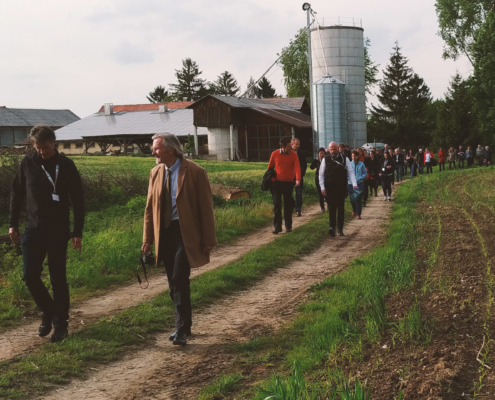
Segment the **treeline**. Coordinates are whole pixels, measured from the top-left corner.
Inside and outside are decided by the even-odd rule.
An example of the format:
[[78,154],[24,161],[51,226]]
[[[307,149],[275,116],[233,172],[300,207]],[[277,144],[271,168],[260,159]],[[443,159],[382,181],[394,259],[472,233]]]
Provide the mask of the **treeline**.
[[[189,58],[182,60],[182,68],[175,71],[177,82],[169,84],[169,90],[160,85],[147,95],[147,99],[152,103],[159,103],[175,101],[194,101],[210,94],[224,95],[233,97],[242,95],[241,86],[230,71],[223,71],[214,81],[209,81],[201,77],[202,72],[196,62]],[[252,76],[246,86],[247,94],[243,97],[250,98],[272,98],[277,97],[276,91],[265,76],[257,84]]]

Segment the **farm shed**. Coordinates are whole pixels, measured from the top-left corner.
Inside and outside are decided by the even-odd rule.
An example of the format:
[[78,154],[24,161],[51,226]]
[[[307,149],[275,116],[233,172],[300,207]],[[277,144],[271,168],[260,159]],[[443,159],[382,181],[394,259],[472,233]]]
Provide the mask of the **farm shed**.
[[10,108],[4,106],[0,108],[0,147],[4,146],[11,147],[26,139],[32,127],[41,123],[49,126],[56,130],[67,125],[79,120],[79,117],[69,110],[26,109]]
[[243,159],[251,161],[267,161],[272,151],[278,148],[281,137],[287,136],[300,138],[301,144],[301,149],[310,156],[313,152],[312,131],[310,112],[308,104],[304,98],[250,99],[216,95],[208,95],[187,107],[194,111],[194,126],[198,129],[207,128],[208,150],[209,156],[215,156],[219,160],[227,160]]

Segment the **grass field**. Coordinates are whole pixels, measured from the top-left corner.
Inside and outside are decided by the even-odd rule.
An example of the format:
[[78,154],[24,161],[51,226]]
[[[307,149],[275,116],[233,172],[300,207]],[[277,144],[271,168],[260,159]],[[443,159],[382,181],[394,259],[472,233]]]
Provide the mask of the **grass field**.
[[[154,158],[126,157],[82,157],[73,157],[81,174],[86,190],[87,211],[83,241],[83,251],[81,255],[68,250],[67,271],[72,301],[76,301],[133,279],[139,256],[142,239],[142,221],[146,199],[146,194],[149,172],[156,164]],[[251,199],[234,200],[227,202],[219,197],[214,199],[218,243],[225,243],[268,223],[272,217],[271,193],[261,191],[261,182],[267,163],[251,163],[200,161],[200,165],[207,169],[211,182],[240,188],[250,191]],[[34,304],[22,280],[22,259],[15,249],[8,249],[5,245],[0,251],[0,326],[4,328],[17,322],[23,315],[28,315],[34,311]],[[316,201],[317,195],[312,171],[308,171],[304,192],[305,204]],[[0,229],[0,234],[7,234],[8,228],[5,223]],[[48,277],[46,273],[44,279],[48,286]]]

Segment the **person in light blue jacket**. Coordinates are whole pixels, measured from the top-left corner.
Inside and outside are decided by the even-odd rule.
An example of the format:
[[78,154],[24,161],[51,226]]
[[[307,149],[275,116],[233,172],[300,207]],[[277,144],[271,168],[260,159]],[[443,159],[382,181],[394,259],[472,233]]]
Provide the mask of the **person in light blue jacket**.
[[[352,153],[352,158],[351,167],[354,171],[357,184],[359,190],[362,191],[364,190],[364,181],[367,175],[367,171],[364,163],[360,161],[360,156],[358,151],[354,150]],[[362,197],[355,203],[351,203],[353,210],[353,216],[357,216],[357,219],[361,219],[362,205]],[[354,191],[352,182],[348,179],[348,191],[350,195]]]

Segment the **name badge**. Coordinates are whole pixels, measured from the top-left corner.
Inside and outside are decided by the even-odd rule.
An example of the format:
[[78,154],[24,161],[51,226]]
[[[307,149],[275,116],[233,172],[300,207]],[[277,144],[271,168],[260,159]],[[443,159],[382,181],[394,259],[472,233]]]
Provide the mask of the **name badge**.
[[57,194],[52,194],[52,199],[55,201],[59,202],[59,195]]

